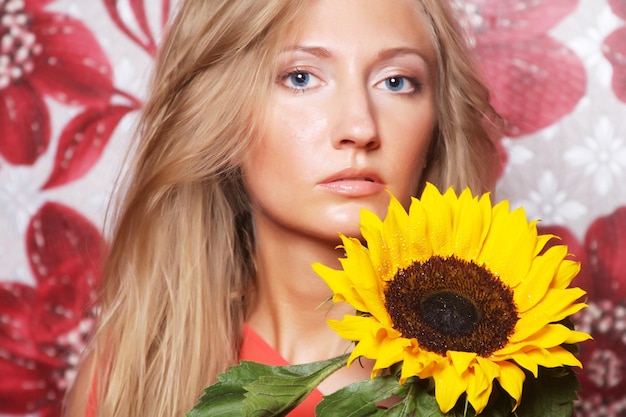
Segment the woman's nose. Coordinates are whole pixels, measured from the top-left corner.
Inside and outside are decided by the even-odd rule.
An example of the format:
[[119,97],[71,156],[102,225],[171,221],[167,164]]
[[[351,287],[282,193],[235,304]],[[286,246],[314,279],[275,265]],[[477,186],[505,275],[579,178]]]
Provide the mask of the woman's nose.
[[363,148],[367,150],[373,150],[380,146],[378,127],[374,105],[368,90],[366,86],[357,86],[353,84],[350,86],[336,91],[336,103],[330,111],[334,113],[333,117],[335,127],[333,133],[333,146],[338,149],[345,147],[354,147]]

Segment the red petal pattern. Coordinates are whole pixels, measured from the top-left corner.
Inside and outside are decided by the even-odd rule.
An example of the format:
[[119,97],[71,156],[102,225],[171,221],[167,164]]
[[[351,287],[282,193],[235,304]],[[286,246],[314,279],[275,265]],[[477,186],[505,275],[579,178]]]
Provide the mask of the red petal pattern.
[[133,32],[124,21],[119,11],[119,0],[102,0],[108,13],[113,21],[118,27],[124,33],[134,42],[153,56],[156,51],[156,45],[151,34],[144,8],[143,0],[129,0],[131,4],[131,8],[139,26],[143,32],[140,36]]
[[[0,283],[0,357],[0,413],[31,413],[36,411],[51,417],[60,415],[62,395],[68,384],[67,372],[71,367],[70,356],[76,356],[81,349],[86,330],[82,324],[90,313],[86,309],[92,306],[94,298],[93,289],[97,281],[102,253],[102,239],[96,228],[85,218],[70,208],[56,203],[45,203],[32,219],[27,230],[27,248],[37,284],[33,287],[15,283]],[[9,385],[1,383],[8,376]]]
[[52,346],[56,344],[58,336],[70,332],[81,320],[88,308],[92,307],[93,296],[92,292],[96,279],[96,273],[93,269],[83,269],[85,262],[80,258],[68,259],[70,260],[55,271],[55,275],[40,283],[37,289],[37,299],[33,311],[35,320],[32,324],[34,339],[40,346],[47,345]]
[[130,5],[134,15],[136,21],[142,31],[143,35],[146,37],[148,44],[152,47],[156,47],[156,44],[152,35],[151,30],[149,26],[144,4],[144,0],[130,0]]
[[62,394],[51,380],[41,376],[51,373],[51,370],[44,365],[33,363],[29,363],[19,364],[14,361],[10,361],[0,356],[0,397],[0,412],[4,413],[19,414],[32,413],[47,404],[54,402],[60,412],[60,402],[62,399]]
[[55,160],[53,171],[42,189],[48,189],[66,184],[79,178],[89,171],[99,159],[107,144],[113,132],[123,117],[135,108],[126,106],[112,106],[102,109],[88,108],[68,123],[61,134]]
[[585,240],[585,244],[589,258],[589,266],[593,281],[590,294],[595,300],[607,299],[617,301],[626,301],[626,206],[622,206],[610,215],[596,219],[589,228]]
[[623,27],[616,30],[605,39],[603,46],[603,52],[605,56],[609,61],[613,68],[612,87],[618,99],[625,103],[626,103],[626,27]]
[[506,121],[505,135],[516,137],[528,134],[548,126],[572,111],[585,92],[586,82],[586,72],[579,58],[563,45],[546,35],[534,38],[527,41],[508,44],[478,45],[478,52],[481,58],[481,69],[492,90],[492,103]]
[[526,40],[543,35],[555,26],[565,17],[572,13],[577,7],[579,0],[472,0],[468,2],[476,6],[481,17],[481,24],[477,29],[480,44],[503,44]]
[[30,13],[35,13],[37,12],[49,4],[54,2],[56,0],[26,0],[28,1],[24,1],[24,10]]
[[626,0],[608,0],[608,2],[614,14],[615,14],[626,21]]
[[25,359],[32,360],[39,360],[40,354],[35,343],[35,335],[32,334],[32,329],[30,325],[33,321],[33,311],[36,300],[36,295],[33,288],[19,283],[0,282],[0,317],[4,318],[0,322],[0,342],[1,350],[12,356],[19,356]]
[[32,29],[38,40],[43,46],[43,52],[37,57],[34,70],[31,76],[31,80],[41,92],[52,95],[58,100],[74,104],[85,104],[93,106],[103,106],[107,104],[114,90],[111,65],[106,55],[99,45],[92,32],[81,22],[62,14],[46,13],[42,12],[34,15]]
[[589,308],[579,315],[577,325],[583,330],[591,333],[594,339],[580,345],[580,359],[583,364],[583,370],[579,373],[582,390],[579,395],[580,401],[576,408],[578,417],[601,416],[624,416],[626,412],[626,393],[624,389],[626,382],[626,362],[623,358],[626,347],[626,302],[612,302],[608,300],[596,302],[589,302]]
[[477,50],[484,78],[489,82],[493,95],[493,104],[506,120],[505,136],[518,137],[535,132],[555,122],[573,110],[583,95],[586,87],[586,77],[584,68],[579,58],[563,44],[550,36],[548,31],[577,8],[579,0],[456,0],[471,13],[470,18]]
[[48,148],[50,137],[50,124],[49,115],[44,102],[37,92],[26,82],[19,85],[10,85],[0,91],[0,125],[2,129],[0,136],[0,153],[9,163],[16,164],[32,165]]
[[74,266],[68,268],[68,262],[73,259],[78,260],[85,277],[89,278],[93,276],[93,271],[99,271],[103,248],[103,243],[99,232],[90,221],[72,209],[57,203],[48,202],[42,206],[32,219],[28,227],[26,238],[27,249],[31,268],[39,284],[44,284],[47,280],[54,279],[70,270],[74,270]]

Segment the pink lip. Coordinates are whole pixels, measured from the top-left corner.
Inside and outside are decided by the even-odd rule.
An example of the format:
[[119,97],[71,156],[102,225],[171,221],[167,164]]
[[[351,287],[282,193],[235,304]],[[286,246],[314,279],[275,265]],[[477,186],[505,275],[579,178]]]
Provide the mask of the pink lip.
[[318,185],[327,190],[340,195],[351,197],[363,197],[373,195],[384,191],[385,185],[378,175],[370,171],[352,169],[352,167],[338,172],[327,178],[321,181]]

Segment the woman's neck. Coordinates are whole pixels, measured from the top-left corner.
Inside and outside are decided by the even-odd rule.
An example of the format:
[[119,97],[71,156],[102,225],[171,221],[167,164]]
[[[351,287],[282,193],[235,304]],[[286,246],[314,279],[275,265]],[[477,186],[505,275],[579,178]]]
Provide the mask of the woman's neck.
[[350,346],[349,342],[341,339],[326,323],[329,318],[340,319],[346,314],[355,312],[350,306],[342,304],[333,304],[330,299],[332,292],[321,278],[312,270],[311,263],[320,262],[332,267],[339,267],[338,258],[343,255],[332,243],[313,240],[306,237],[292,236],[277,239],[260,232],[257,236],[256,262],[257,266],[257,293],[247,323],[291,364],[304,363],[329,358],[346,352]]
[[[341,319],[346,314],[354,314],[354,308],[347,304],[342,303],[334,304],[330,299],[332,292],[321,278],[312,270],[311,263],[318,262],[333,268],[341,268],[338,258],[343,257],[343,251],[335,249],[338,243],[319,241],[298,235],[273,234],[271,229],[257,230],[257,250],[256,254],[257,270],[257,288],[256,301],[248,318],[248,324],[289,363],[298,364],[327,359],[346,353],[353,348],[354,344],[339,337],[327,324],[327,319]],[[358,364],[339,370],[322,382],[318,388],[323,394],[329,394],[351,383],[369,378],[373,365],[373,361],[360,357]]]

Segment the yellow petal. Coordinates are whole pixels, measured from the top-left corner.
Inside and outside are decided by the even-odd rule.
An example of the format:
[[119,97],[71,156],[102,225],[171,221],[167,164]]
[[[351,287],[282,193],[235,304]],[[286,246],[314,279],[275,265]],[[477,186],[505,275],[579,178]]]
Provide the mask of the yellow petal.
[[505,354],[512,351],[519,351],[528,347],[542,347],[546,348],[560,345],[564,343],[576,332],[560,324],[547,324],[537,332],[534,333],[525,337],[520,337],[520,333],[515,332],[509,339],[508,345],[497,351],[496,354]]
[[538,365],[536,361],[524,352],[524,353],[515,354],[509,355],[509,359],[511,359],[521,367],[531,372],[536,379],[538,376]]
[[348,360],[348,365],[359,356],[363,356],[375,360],[378,356],[382,340],[390,336],[390,329],[392,338],[401,336],[392,329],[385,328],[372,317],[366,317],[347,315],[341,320],[328,320],[328,325],[344,339],[358,342],[351,354]]
[[564,365],[582,367],[582,365],[578,359],[570,352],[559,346],[549,348],[547,349],[541,348],[527,349],[522,352],[509,355],[509,358],[516,362],[520,366],[528,370],[536,377],[538,376],[538,366],[550,368],[560,367]]
[[532,255],[536,256],[539,255],[545,246],[550,240],[555,239],[560,239],[558,236],[550,234],[544,234],[546,235],[541,235],[537,236],[537,242],[534,254]]
[[344,339],[352,341],[359,341],[366,337],[370,337],[376,338],[379,331],[383,327],[378,321],[371,317],[361,316],[345,315],[342,320],[328,320],[328,325],[340,335]]
[[484,373],[489,381],[492,381],[500,375],[500,368],[499,364],[492,361],[492,360],[477,356],[476,361],[481,368]]
[[376,358],[376,362],[374,366],[374,370],[379,370],[388,368],[393,365],[402,361],[405,355],[405,348],[409,347],[411,344],[410,340],[402,337],[399,337],[394,339],[387,338],[381,339],[380,350],[381,354]]
[[333,292],[334,294],[333,299],[338,302],[342,302],[346,300],[344,294],[349,293],[351,290],[352,283],[348,276],[342,271],[335,270],[319,263],[316,263],[311,266],[317,274],[322,278]]
[[555,288],[564,288],[568,287],[580,271],[581,267],[581,263],[566,259],[561,264],[552,285],[554,289]]
[[365,312],[369,312],[386,325],[391,327],[391,320],[386,310],[383,292],[383,283],[374,269],[367,251],[356,238],[345,241],[344,248],[346,249],[347,257],[340,260],[344,271],[347,276],[351,277],[350,291],[341,293],[349,304],[355,307],[358,311]]
[[570,352],[559,346],[548,349],[536,349],[524,352],[527,358],[534,361],[537,365],[550,368],[560,367],[564,365],[571,366],[582,367],[582,365],[578,359]]
[[518,366],[513,363],[506,361],[499,363],[500,375],[497,379],[502,387],[516,402],[515,409],[519,406],[522,395],[522,390],[526,375]]
[[567,254],[567,248],[563,246],[553,246],[542,255],[535,258],[530,271],[527,276],[515,290],[514,299],[520,314],[535,306],[545,295],[548,289],[552,284],[553,277],[555,277],[559,266]]
[[[441,360],[441,356],[435,353],[420,349],[417,345],[412,348],[406,349],[401,374],[400,382],[403,383],[409,378],[413,376],[417,376],[423,379],[432,377],[437,363]],[[416,343],[415,338],[411,342]]]
[[467,394],[468,400],[478,414],[483,411],[487,404],[493,388],[492,380],[499,374],[499,368],[493,362],[484,360],[481,362],[477,362],[472,365],[470,376],[472,375],[468,380]]
[[591,335],[587,333],[578,331],[574,331],[569,334],[567,340],[563,343],[568,344],[575,344],[589,340],[593,339]]
[[408,215],[398,200],[392,196],[386,217],[383,223],[383,238],[386,243],[387,250],[385,253],[389,258],[394,272],[400,269],[406,268],[411,262],[409,254],[409,240],[406,234],[408,223]]
[[431,215],[427,217],[427,234],[434,253],[440,256],[445,257],[452,255],[454,246],[451,238],[452,226],[452,215],[450,206],[444,197],[431,185],[427,185],[423,193],[421,200],[426,213],[437,213],[437,215]]
[[408,228],[409,238],[409,256],[412,261],[423,262],[428,259],[433,255],[432,246],[427,236],[427,215],[420,201],[414,198],[413,197],[409,212]]
[[535,308],[529,310],[519,316],[520,317],[516,327],[515,336],[511,339],[515,341],[524,339],[535,333],[550,323],[558,322],[576,313],[586,306],[584,303],[572,304],[586,293],[582,290],[575,287],[570,289],[557,289],[549,290],[548,293]]
[[545,295],[552,282],[553,278],[556,274],[559,263],[563,260],[567,253],[565,248],[561,246],[556,246],[551,248],[542,256],[536,257],[532,264],[531,269],[528,274],[515,289],[514,296],[514,300],[520,313],[524,312],[535,306]]
[[455,243],[454,252],[456,257],[469,261],[476,261],[489,231],[491,224],[491,202],[488,194],[486,194],[479,200],[472,197],[469,189],[466,189],[459,198],[459,202],[454,223],[453,239]]
[[367,210],[361,210],[360,215],[361,219],[360,224],[360,228],[362,236],[368,243],[369,254],[374,270],[380,273],[389,274],[389,265],[385,266],[387,270],[383,271],[383,264],[384,252],[386,248],[382,233],[382,220],[373,213]]
[[475,352],[467,352],[451,351],[447,351],[447,357],[449,358],[452,365],[455,369],[458,374],[461,375],[466,372],[472,362],[476,359],[477,355]]
[[433,375],[434,383],[435,381],[435,397],[440,409],[445,414],[453,408],[461,394],[467,390],[467,382],[460,377],[452,366],[440,366],[435,368]]
[[537,233],[535,226],[527,222],[525,212],[521,208],[509,213],[509,206],[506,200],[494,206],[491,229],[478,258],[478,264],[485,264],[490,271],[501,278],[509,287],[515,287],[528,273],[535,249]]

